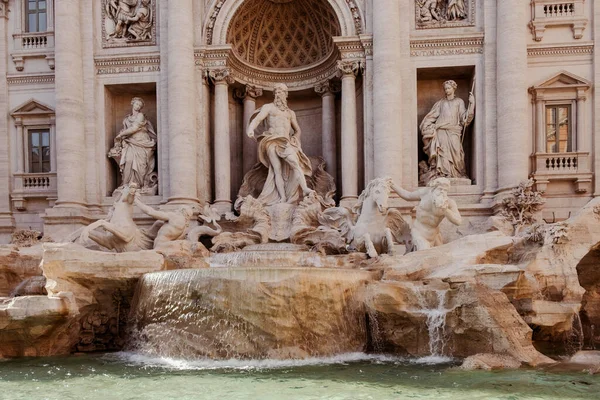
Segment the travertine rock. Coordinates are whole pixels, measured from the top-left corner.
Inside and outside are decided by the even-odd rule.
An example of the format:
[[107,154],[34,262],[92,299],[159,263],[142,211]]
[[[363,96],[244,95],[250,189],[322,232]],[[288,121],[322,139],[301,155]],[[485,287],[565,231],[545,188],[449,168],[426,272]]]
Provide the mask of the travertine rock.
[[32,277],[42,277],[42,272],[39,265],[40,265],[42,250],[40,245],[32,247],[20,249],[13,245],[2,245],[0,248],[0,297],[7,297],[25,280]]
[[145,251],[118,253],[108,253],[89,250],[74,244],[46,244],[41,265],[44,275],[47,279],[47,289],[50,296],[56,295],[62,292],[69,292],[73,293],[75,305],[78,309],[97,303],[101,304],[110,302],[111,289],[128,285],[132,286],[139,277],[146,273],[159,271],[165,269],[165,262],[163,256],[153,251]]
[[[488,288],[482,285],[466,283],[449,285],[437,281],[426,285],[416,282],[374,282],[369,284],[366,303],[373,329],[373,341],[376,349],[412,356],[449,355],[456,357],[466,357],[479,353],[506,353],[520,361],[532,365],[553,362],[536,350],[531,343],[531,330],[519,315],[503,293]],[[437,329],[433,326],[435,318],[439,318]],[[437,342],[432,349],[432,339]]]
[[486,370],[511,369],[518,369],[522,363],[518,360],[508,355],[502,354],[494,354],[487,353],[483,354],[477,354],[466,358],[459,369],[468,370],[479,370],[477,369]]
[[36,296],[26,296],[9,299],[0,299],[0,358],[60,355],[68,354],[71,350],[71,343],[77,338],[77,328],[75,322],[70,316],[69,299],[58,297]]

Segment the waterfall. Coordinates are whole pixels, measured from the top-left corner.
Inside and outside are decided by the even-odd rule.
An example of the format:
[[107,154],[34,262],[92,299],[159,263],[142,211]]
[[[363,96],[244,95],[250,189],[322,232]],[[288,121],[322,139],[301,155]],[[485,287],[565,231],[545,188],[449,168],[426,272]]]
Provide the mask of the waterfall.
[[232,268],[223,267],[195,270],[179,270],[146,274],[140,279],[131,312],[129,349],[146,355],[190,359],[210,358],[215,359],[241,358],[247,359],[320,357],[363,350],[366,334],[364,303],[360,300],[367,282],[379,276],[376,272],[319,268]]
[[444,357],[444,350],[446,345],[445,328],[446,316],[449,310],[445,307],[446,297],[448,290],[444,289],[432,290],[427,289],[427,293],[423,293],[424,288],[416,291],[421,309],[419,313],[426,316],[426,323],[429,339],[429,358],[439,358]]
[[567,334],[565,342],[565,349],[568,355],[572,355],[579,351],[583,349],[584,345],[584,337],[583,326],[580,318],[579,313],[574,313],[572,319],[571,326],[571,330]]

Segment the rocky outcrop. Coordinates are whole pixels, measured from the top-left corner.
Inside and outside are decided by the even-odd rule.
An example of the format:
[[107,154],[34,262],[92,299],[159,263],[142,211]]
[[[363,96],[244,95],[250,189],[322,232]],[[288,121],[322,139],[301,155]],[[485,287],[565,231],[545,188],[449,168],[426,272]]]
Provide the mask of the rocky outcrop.
[[0,358],[60,355],[69,354],[72,349],[72,343],[77,339],[77,326],[75,322],[70,316],[69,299],[58,297],[36,296],[26,296],[10,299],[0,299]]
[[417,357],[433,355],[457,357],[461,358],[480,353],[505,353],[524,363],[535,365],[553,362],[534,348],[531,341],[532,331],[519,315],[503,293],[480,284],[467,283],[447,284],[440,281],[433,281],[425,285],[419,282],[374,282],[369,285],[366,303],[373,330],[374,347],[381,351]]
[[42,255],[42,250],[41,245],[20,249],[14,245],[2,245],[0,248],[0,297],[9,297],[22,282],[29,278],[42,276],[42,272],[40,266]]
[[483,354],[477,354],[466,358],[459,369],[466,370],[488,370],[486,371],[504,369],[517,369],[521,366],[521,362],[511,356],[500,354],[494,354],[487,353]]

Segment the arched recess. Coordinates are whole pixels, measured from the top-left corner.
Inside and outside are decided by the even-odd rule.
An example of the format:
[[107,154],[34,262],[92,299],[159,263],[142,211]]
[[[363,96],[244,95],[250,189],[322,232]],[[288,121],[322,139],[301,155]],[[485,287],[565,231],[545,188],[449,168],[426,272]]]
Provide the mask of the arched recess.
[[[208,45],[221,45],[226,43],[228,27],[237,10],[246,0],[213,0],[208,8],[204,24],[204,43]],[[335,12],[341,28],[341,36],[355,36],[364,32],[364,12],[359,7],[355,0],[323,0],[328,2]]]

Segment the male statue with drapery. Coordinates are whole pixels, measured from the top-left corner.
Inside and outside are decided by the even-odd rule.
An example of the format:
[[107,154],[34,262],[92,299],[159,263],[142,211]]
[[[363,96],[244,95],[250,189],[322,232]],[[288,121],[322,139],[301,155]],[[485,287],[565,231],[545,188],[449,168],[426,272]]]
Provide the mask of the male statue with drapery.
[[464,128],[472,122],[474,115],[474,106],[475,100],[473,94],[469,94],[469,104],[466,108],[463,99],[455,97],[457,86],[455,81],[449,80],[443,84],[446,97],[436,102],[429,113],[425,116],[420,125],[424,145],[423,150],[428,156],[428,163],[427,180],[437,177],[460,178],[468,178],[466,171],[463,143]]
[[266,121],[269,128],[262,133],[258,148],[258,156],[261,164],[268,168],[268,173],[258,200],[264,207],[280,203],[297,203],[304,197],[313,192],[307,185],[306,177],[312,174],[311,162],[301,149],[300,139],[301,131],[294,112],[287,105],[288,90],[286,84],[276,84],[274,88],[274,102],[264,105],[256,111],[247,128],[247,136],[254,138],[254,132],[262,121]]

